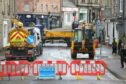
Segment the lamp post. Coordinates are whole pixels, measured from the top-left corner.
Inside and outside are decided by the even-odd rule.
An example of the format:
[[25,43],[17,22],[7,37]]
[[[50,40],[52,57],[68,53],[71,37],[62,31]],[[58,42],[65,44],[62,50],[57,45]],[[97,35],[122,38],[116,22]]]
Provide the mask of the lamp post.
[[48,30],[50,27],[50,10],[48,13]]
[[113,22],[113,40],[115,37],[115,32],[114,21]]
[[123,29],[125,34],[125,0],[123,0],[123,16],[122,14],[123,18],[122,17],[123,24]]

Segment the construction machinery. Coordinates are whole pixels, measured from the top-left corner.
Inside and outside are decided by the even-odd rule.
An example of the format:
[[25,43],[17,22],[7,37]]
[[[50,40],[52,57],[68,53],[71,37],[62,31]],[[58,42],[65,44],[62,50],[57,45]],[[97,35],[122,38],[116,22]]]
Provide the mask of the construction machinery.
[[32,61],[37,58],[35,57],[42,54],[42,42],[41,38],[40,29],[36,27],[31,27],[25,28],[23,27],[23,23],[21,23],[21,22],[17,20],[13,20],[12,23],[16,25],[16,28],[13,28],[9,31],[8,36],[8,43],[10,43],[6,46],[6,50],[5,54],[6,60],[13,60],[20,59],[18,60],[22,59],[26,59],[30,61]]
[[56,28],[58,29],[46,30],[48,29],[44,30],[44,36],[43,41],[45,42],[47,40],[54,40],[59,39],[57,40],[62,39],[66,42],[68,47],[72,46],[71,45],[71,40],[73,37],[73,30],[69,28]]
[[88,54],[89,59],[94,59],[95,51],[95,43],[93,37],[94,34],[93,29],[93,24],[89,23],[83,23],[81,27],[79,28],[74,29],[74,36],[71,43],[71,58],[76,59],[78,54],[82,54],[83,57],[85,55],[83,54]]

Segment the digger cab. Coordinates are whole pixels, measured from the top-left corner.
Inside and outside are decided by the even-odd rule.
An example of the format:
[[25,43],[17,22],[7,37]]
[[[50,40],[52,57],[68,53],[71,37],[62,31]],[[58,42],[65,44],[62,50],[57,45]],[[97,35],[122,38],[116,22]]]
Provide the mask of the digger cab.
[[89,55],[89,59],[94,59],[94,49],[93,45],[94,45],[93,41],[93,37],[94,33],[91,25],[86,25],[82,26],[82,28],[78,28],[74,29],[74,37],[72,41],[71,50],[72,54],[71,52],[72,58],[76,58],[77,57],[77,53],[81,53],[86,54],[87,52],[90,56]]

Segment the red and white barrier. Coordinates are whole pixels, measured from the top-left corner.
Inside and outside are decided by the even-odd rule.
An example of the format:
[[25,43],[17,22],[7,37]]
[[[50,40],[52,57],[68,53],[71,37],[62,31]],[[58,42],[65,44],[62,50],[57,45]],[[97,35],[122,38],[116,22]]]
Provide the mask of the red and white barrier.
[[54,61],[48,60],[50,61],[37,60],[33,62],[32,65],[32,73],[34,76],[38,76],[39,70],[39,66],[54,66],[56,71],[56,75],[66,75],[68,71],[69,66],[67,62],[62,60],[57,60],[56,62]]
[[107,66],[105,62],[102,60],[73,60],[70,64],[70,66],[66,61],[62,60],[53,61],[51,60],[46,61],[40,60],[35,60],[35,61],[31,63],[27,61],[23,60],[21,61],[0,61],[0,77],[19,76],[29,76],[32,69],[32,75],[34,76],[38,76],[39,74],[39,67],[42,66],[53,66],[55,67],[55,71],[56,75],[60,76],[65,75],[67,75],[69,71],[71,75],[83,75],[81,76],[86,75],[90,76],[99,75],[105,75]]
[[30,63],[29,62],[24,60],[25,61],[0,61],[0,68],[1,66],[0,75],[1,77],[12,76],[28,76],[30,71]]
[[69,66],[67,62],[62,60],[58,60],[57,62],[56,60],[56,66],[57,64],[56,69],[57,67],[56,71],[56,75],[60,75],[59,76],[63,75],[67,75],[69,67]]
[[104,61],[100,60],[75,60],[71,62],[70,67],[70,71],[71,75],[90,75],[88,76],[95,75],[99,75],[97,74],[101,75],[105,75],[107,65],[106,65]]

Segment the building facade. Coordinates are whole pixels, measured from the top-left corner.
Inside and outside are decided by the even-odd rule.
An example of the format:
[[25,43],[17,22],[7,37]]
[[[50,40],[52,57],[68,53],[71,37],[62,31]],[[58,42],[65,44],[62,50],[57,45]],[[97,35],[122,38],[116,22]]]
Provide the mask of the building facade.
[[[68,0],[63,0],[62,13],[62,27],[65,28],[71,28],[72,26],[73,21],[77,21],[78,19],[78,7],[75,7],[77,6],[70,1]],[[73,16],[73,13],[75,13],[75,16]]]
[[11,28],[11,19],[15,17],[15,0],[0,0],[0,49],[6,46],[7,44],[8,32]]
[[[109,24],[108,25],[108,27],[106,27],[107,31],[107,34],[111,41],[109,42],[112,43],[114,38],[115,38],[118,43],[119,40],[125,32],[126,31],[125,28],[125,23],[124,25],[125,21],[124,19],[123,21],[124,15],[123,10],[124,12],[125,7],[122,6],[126,3],[123,2],[126,0],[111,0],[111,4],[112,14],[111,18],[109,18],[110,21],[105,23]],[[111,27],[111,32],[110,30]]]
[[[124,0],[118,0],[119,5],[118,3],[117,5],[117,9],[115,9],[119,11],[117,11],[117,16],[115,17],[116,19],[115,20],[117,23],[117,28],[119,32],[119,36],[122,37],[122,34],[126,34],[126,9],[124,8],[126,8],[125,4],[126,6],[126,1]],[[118,10],[118,9],[119,9],[120,10]]]
[[88,22],[92,22],[97,16],[98,18],[100,8],[101,6],[101,0],[70,0],[79,7],[79,20],[87,21]]
[[48,14],[50,12],[51,13],[55,13],[60,14],[61,10],[61,0],[34,0],[34,11],[35,13],[39,13]]
[[[28,26],[29,22],[31,21],[35,23],[36,24],[44,25],[47,28],[52,28],[59,27],[61,22],[61,4],[62,0],[16,0],[16,8],[17,6],[16,12],[19,18],[23,18],[23,20],[21,21],[26,22],[28,22],[24,25]],[[22,21],[24,20],[26,21]]]
[[16,12],[17,14],[24,13],[32,13],[33,11],[34,5],[33,4],[33,0],[16,0],[16,4],[14,5],[16,5],[15,10],[16,8]]
[[110,21],[112,17],[116,16],[116,13],[114,13],[118,11],[117,6],[117,2],[118,4],[117,0],[116,1],[112,0],[70,0],[74,3],[79,7],[79,18],[80,22],[82,19],[82,21],[93,22],[95,25],[95,30],[96,34],[95,37],[97,38],[101,38],[103,42],[109,41],[109,44],[113,43],[112,42],[113,37],[114,39],[113,34],[116,36],[114,37],[118,37],[118,33],[116,29],[115,30],[116,24],[116,22],[114,22],[114,23]]

